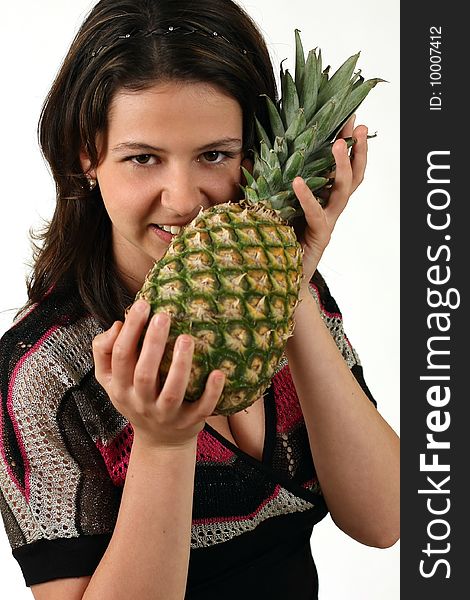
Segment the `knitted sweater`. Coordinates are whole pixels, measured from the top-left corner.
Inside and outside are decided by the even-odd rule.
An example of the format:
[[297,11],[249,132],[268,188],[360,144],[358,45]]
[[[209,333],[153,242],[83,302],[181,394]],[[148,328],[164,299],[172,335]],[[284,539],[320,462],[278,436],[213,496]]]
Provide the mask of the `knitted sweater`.
[[[103,330],[72,294],[56,290],[20,318],[0,341],[0,509],[8,539],[28,586],[57,578],[92,575],[110,541],[117,516],[133,438],[132,425],[116,410],[94,376],[91,342]],[[310,451],[306,427],[286,359],[282,360],[264,397],[265,437],[261,462],[248,455],[206,424],[198,436],[187,598],[239,596],[242,591],[245,598],[295,598],[299,600],[316,598],[317,579],[309,542],[313,526],[327,514]],[[326,285],[320,290],[312,284],[311,291],[321,308],[323,317],[345,360],[368,396],[375,403],[363,379],[359,359],[344,333],[340,312]]]

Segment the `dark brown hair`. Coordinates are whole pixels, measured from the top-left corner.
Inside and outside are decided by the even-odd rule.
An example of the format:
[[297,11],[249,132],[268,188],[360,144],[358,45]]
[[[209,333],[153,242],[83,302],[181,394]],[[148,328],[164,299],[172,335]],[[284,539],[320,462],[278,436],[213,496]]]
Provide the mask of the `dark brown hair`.
[[[28,305],[39,302],[50,289],[56,286],[66,286],[79,295],[84,305],[106,328],[115,320],[123,318],[123,311],[133,300],[122,284],[114,266],[111,248],[111,225],[98,187],[90,192],[80,164],[80,151],[85,150],[95,169],[99,161],[96,143],[97,134],[106,131],[108,111],[113,98],[119,90],[144,90],[161,81],[208,82],[220,88],[239,102],[243,112],[244,151],[248,151],[254,144],[254,114],[269,129],[263,93],[277,100],[276,85],[268,50],[256,25],[243,9],[230,0],[100,0],[90,12],[74,39],[43,106],[38,129],[41,150],[50,167],[55,181],[57,201],[53,217],[44,230],[32,238],[44,243],[35,245],[34,264],[28,283]],[[148,34],[156,30],[166,31],[170,26],[176,29],[169,34]],[[193,28],[195,33],[187,34],[187,28]]]

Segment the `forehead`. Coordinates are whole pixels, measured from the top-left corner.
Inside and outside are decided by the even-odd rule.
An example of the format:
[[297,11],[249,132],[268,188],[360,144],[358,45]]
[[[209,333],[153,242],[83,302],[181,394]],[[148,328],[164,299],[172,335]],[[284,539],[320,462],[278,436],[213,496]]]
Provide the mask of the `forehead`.
[[187,137],[206,132],[217,137],[221,135],[240,135],[242,128],[242,109],[236,100],[216,87],[205,83],[168,82],[156,84],[150,88],[140,91],[121,90],[113,97],[108,116],[108,135],[115,137],[130,133],[134,136],[145,135],[160,135],[185,132]]

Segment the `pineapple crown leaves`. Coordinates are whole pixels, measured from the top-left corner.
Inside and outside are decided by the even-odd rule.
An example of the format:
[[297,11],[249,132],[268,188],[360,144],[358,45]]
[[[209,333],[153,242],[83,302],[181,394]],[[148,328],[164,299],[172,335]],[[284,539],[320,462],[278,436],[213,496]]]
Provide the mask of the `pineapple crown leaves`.
[[[277,103],[264,94],[270,125],[270,135],[255,117],[256,131],[260,142],[259,151],[254,151],[254,162],[253,175],[243,170],[247,185],[243,187],[246,204],[256,204],[261,201],[264,205],[278,212],[279,216],[288,221],[303,213],[292,189],[291,182],[297,176],[302,176],[312,191],[317,191],[330,182],[328,174],[336,166],[331,149],[339,131],[377,83],[386,81],[379,78],[365,80],[360,70],[355,70],[361,52],[350,57],[330,76],[330,66],[323,69],[321,50],[316,48],[309,51],[306,59],[300,36],[300,31],[295,29],[295,78],[283,66],[283,60],[280,66],[281,97]],[[349,137],[346,141],[349,148],[355,143],[355,139]]]

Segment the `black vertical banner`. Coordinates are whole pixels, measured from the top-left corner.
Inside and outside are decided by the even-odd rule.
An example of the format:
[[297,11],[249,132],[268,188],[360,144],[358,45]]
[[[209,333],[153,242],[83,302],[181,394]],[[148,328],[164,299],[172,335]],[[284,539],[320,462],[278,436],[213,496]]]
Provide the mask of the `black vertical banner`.
[[468,590],[470,529],[470,425],[468,381],[470,377],[469,310],[470,244],[470,140],[468,134],[469,110],[470,33],[460,3],[432,0],[413,7],[412,17],[409,3],[401,3],[401,383],[402,511],[401,554],[401,599],[451,600],[470,597]]

